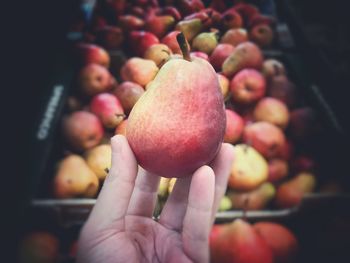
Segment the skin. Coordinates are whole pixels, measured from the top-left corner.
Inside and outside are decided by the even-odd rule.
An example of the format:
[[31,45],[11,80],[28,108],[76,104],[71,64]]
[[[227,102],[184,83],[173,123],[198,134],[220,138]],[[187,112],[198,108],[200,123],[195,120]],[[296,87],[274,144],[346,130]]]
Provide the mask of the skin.
[[233,156],[233,145],[223,144],[218,154],[210,166],[203,166],[194,172],[192,176],[178,179],[173,190],[164,207],[158,221],[151,219],[156,204],[157,192],[160,177],[139,169],[134,155],[124,136],[116,135],[111,139],[112,151],[112,165],[96,203],[87,221],[83,227],[78,243],[77,261],[86,263],[93,262],[196,262],[209,262],[209,234],[221,199],[225,191]]

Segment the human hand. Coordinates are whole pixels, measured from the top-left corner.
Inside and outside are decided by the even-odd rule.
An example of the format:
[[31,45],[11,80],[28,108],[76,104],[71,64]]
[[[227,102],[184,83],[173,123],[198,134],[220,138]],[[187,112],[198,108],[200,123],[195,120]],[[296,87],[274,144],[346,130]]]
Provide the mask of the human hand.
[[144,170],[138,166],[134,155],[125,137],[117,135],[111,139],[112,149],[112,166],[99,195],[97,201],[81,231],[78,246],[77,262],[83,263],[142,262],[174,262],[178,263],[189,262],[209,262],[209,234],[221,199],[225,192],[228,178],[234,155],[233,146],[228,144],[223,144],[217,156],[209,166],[201,166],[192,176],[177,179],[175,186],[162,211],[158,221],[154,220],[152,216],[157,200],[157,193],[160,177]]

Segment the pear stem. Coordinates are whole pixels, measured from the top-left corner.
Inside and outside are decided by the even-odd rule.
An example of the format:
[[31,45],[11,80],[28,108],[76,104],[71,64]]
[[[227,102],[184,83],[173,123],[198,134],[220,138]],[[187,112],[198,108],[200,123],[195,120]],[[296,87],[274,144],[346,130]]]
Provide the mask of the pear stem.
[[177,40],[178,43],[183,55],[183,58],[188,61],[192,61],[191,60],[189,49],[188,43],[183,33],[181,32],[176,36]]

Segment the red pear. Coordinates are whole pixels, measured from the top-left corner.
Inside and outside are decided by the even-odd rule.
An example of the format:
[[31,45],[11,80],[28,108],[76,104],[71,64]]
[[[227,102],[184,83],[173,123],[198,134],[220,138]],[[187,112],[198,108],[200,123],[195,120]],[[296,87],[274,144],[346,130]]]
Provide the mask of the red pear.
[[214,227],[214,232],[210,239],[211,262],[216,263],[273,263],[273,257],[272,252],[266,242],[256,231],[251,224],[240,219],[235,219],[232,223],[223,225],[216,229]]
[[228,44],[218,44],[213,51],[210,56],[210,58],[209,60],[212,65],[216,71],[222,70],[221,69],[222,65],[226,58],[234,51],[234,47],[232,45]]
[[89,44],[81,43],[77,45],[76,52],[77,58],[80,64],[84,65],[93,63],[102,65],[103,66],[108,68],[110,64],[110,59],[109,55],[106,50],[99,46],[91,44]]
[[235,74],[239,71],[246,68],[250,68],[260,70],[262,66],[263,60],[263,56],[260,49],[256,44],[249,42],[243,42],[237,46],[233,52],[224,62],[222,66],[222,70],[223,74],[229,77]]
[[221,24],[224,30],[226,30],[234,28],[241,28],[243,25],[243,21],[240,15],[234,8],[230,8],[223,13],[221,17]]
[[226,110],[226,128],[224,138],[224,142],[232,143],[232,144],[237,142],[241,137],[243,131],[244,125],[243,119],[235,112],[231,110],[227,109]]
[[157,66],[153,60],[144,59],[136,57],[131,57],[133,58],[128,59],[121,69],[120,74],[123,80],[126,81],[131,81],[136,83],[144,87],[145,86],[151,81],[153,80],[159,70]]
[[117,98],[117,97],[112,94],[108,93],[101,93],[92,98],[90,105],[90,110],[99,117],[104,126],[109,129],[114,128],[123,120],[125,116],[124,111],[120,102]]
[[253,69],[243,69],[236,74],[232,79],[230,83],[230,88],[232,95],[232,99],[236,102],[241,104],[248,105],[256,102],[264,96],[266,91],[266,85],[264,77],[257,71]]
[[62,127],[62,132],[64,137],[71,147],[75,150],[79,151],[83,151],[93,147],[100,143],[103,136],[103,127],[100,121],[97,116],[92,113],[84,111],[77,111],[63,118]]
[[144,94],[144,90],[143,87],[136,83],[128,81],[125,81],[119,85],[114,89],[113,94],[118,98],[122,105],[122,106],[126,113],[129,113],[139,98]]
[[288,162],[285,160],[277,158],[274,158],[268,161],[268,170],[269,168],[268,177],[268,181],[273,183],[278,182],[287,177],[289,171]]
[[140,30],[144,28],[145,22],[140,18],[136,16],[132,15],[123,15],[118,18],[118,26],[122,28],[124,32],[127,32],[135,30]]
[[289,112],[287,106],[281,101],[277,99],[270,97],[264,97],[259,101],[255,107],[254,112],[254,117],[256,121],[264,121],[269,122],[281,128],[281,129],[285,129],[287,127],[289,120]]
[[161,43],[165,44],[166,45],[171,49],[173,53],[178,54],[182,54],[181,51],[181,50],[177,42],[176,37],[180,32],[181,31],[171,31],[171,32],[166,35],[166,36],[162,38]]
[[271,158],[276,157],[279,153],[282,146],[285,142],[285,136],[282,130],[276,126],[270,123],[266,122],[255,122],[245,127],[243,134],[243,141],[253,147],[259,152],[266,158]]
[[88,64],[79,71],[78,78],[78,85],[81,93],[86,96],[92,96],[102,92],[105,92],[111,89],[116,84],[116,80],[112,76],[108,70],[104,67],[100,65],[96,64]]
[[172,52],[170,48],[167,45],[163,44],[155,44],[148,48],[144,54],[144,58],[146,59],[153,60],[159,68],[165,63],[167,62],[172,54]]
[[205,7],[204,3],[200,0],[177,0],[176,3],[180,12],[184,16],[197,12],[205,8]]
[[258,222],[253,225],[254,228],[258,233],[266,242],[271,249],[274,259],[276,263],[288,263],[297,262],[296,257],[297,257],[298,249],[299,245],[296,237],[291,231],[283,225],[271,222]]
[[225,32],[220,41],[220,43],[224,43],[229,44],[233,46],[236,46],[244,42],[247,42],[248,40],[248,34],[246,30],[242,28],[238,28],[236,29],[231,29]]
[[171,16],[170,15],[160,16],[153,15],[153,16],[148,17],[145,22],[145,30],[146,30],[152,33],[159,38],[163,37],[173,26],[175,22],[175,19]]
[[143,57],[144,54],[147,49],[151,46],[159,43],[159,39],[153,34],[149,32],[143,31],[131,31],[128,40],[129,46],[131,50],[136,56]]
[[127,129],[127,139],[140,165],[146,170],[163,177],[181,177],[188,176],[201,166],[212,161],[221,146],[225,130],[226,122],[223,100],[217,75],[210,63],[200,58],[191,58],[183,34],[179,34],[178,37],[184,58],[174,58],[165,63],[149,86],[144,94],[137,102],[129,115]]
[[270,26],[263,24],[258,24],[251,28],[251,29],[249,32],[249,39],[253,42],[257,44],[261,47],[263,48],[270,47],[272,43],[274,36],[273,30],[272,30]]
[[288,107],[288,108],[292,108],[295,106],[297,97],[297,92],[296,87],[284,74],[280,74],[280,75],[273,76],[268,80],[267,94],[270,98],[271,97],[278,99],[284,102]]

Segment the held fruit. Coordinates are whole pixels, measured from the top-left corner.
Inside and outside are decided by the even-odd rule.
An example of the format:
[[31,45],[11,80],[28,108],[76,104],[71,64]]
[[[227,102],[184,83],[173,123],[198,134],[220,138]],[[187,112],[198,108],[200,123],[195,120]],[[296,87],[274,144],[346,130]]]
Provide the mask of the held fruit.
[[185,59],[177,58],[169,60],[161,69],[144,94],[137,102],[129,115],[126,136],[135,155],[140,165],[145,169],[160,176],[169,177],[182,177],[191,174],[199,167],[212,161],[221,146],[225,130],[226,122],[223,100],[217,75],[212,66],[206,60],[198,58],[191,60],[183,34],[179,34],[178,38]]

